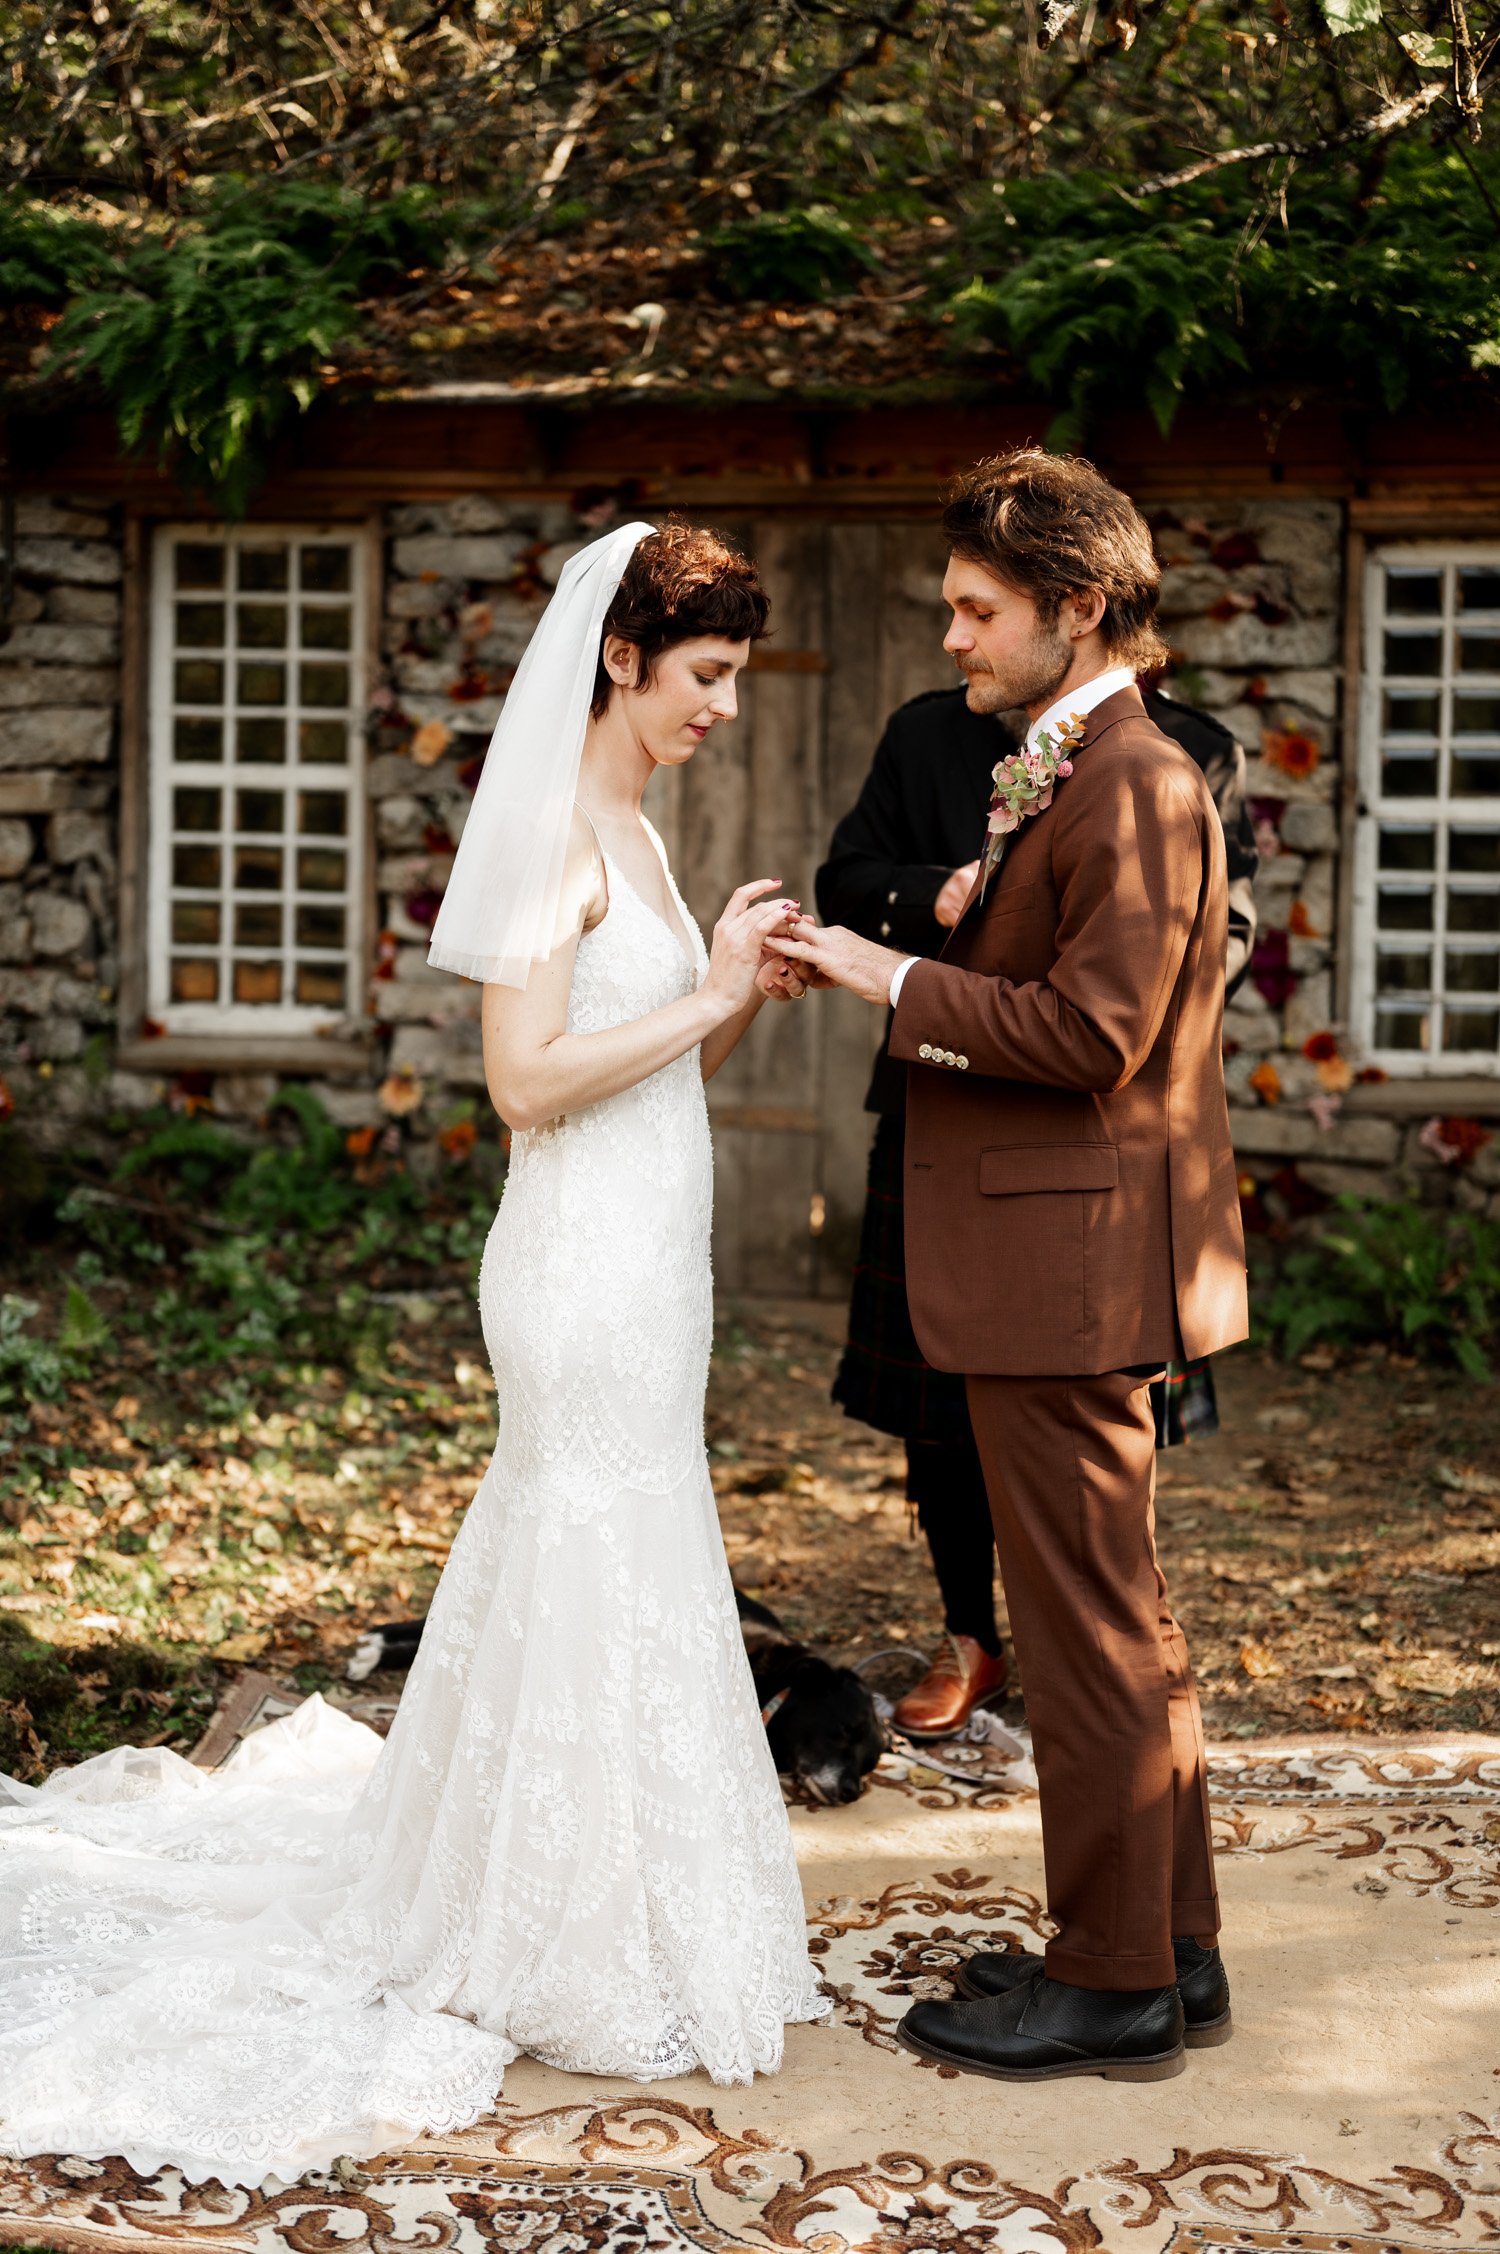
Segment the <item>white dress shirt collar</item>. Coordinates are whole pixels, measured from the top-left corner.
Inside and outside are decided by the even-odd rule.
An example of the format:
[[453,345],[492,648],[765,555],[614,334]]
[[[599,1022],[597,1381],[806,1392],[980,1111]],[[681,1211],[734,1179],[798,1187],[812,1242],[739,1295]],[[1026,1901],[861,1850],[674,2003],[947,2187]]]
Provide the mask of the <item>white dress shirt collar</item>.
[[1117,665],[1068,691],[1051,705],[1028,727],[1026,743],[1034,748],[1042,731],[1053,731],[1076,715],[1087,716],[1100,704],[1123,689],[1135,686],[1135,673],[1129,666]]

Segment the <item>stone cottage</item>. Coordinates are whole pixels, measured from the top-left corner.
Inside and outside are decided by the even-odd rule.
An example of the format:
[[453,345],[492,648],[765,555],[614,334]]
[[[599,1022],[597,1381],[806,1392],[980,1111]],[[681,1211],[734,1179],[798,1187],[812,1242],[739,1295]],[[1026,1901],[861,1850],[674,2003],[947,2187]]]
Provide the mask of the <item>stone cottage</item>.
[[[248,520],[230,525],[117,447],[106,423],[81,409],[12,422],[0,549],[0,1064],[9,1102],[54,1142],[185,1093],[231,1119],[259,1119],[281,1079],[303,1080],[351,1131],[398,1114],[419,1140],[483,1090],[475,989],[425,966],[427,934],[509,675],[567,554],[614,514],[678,510],[724,528],[754,552],[774,598],[776,635],[753,655],[739,720],[666,788],[654,811],[701,922],[749,875],[772,874],[806,898],[833,822],[856,794],[887,711],[952,676],[942,644],[935,496],[959,463],[1042,431],[1046,416],[1013,401],[923,409],[816,405],[790,386],[745,407],[677,404],[601,384],[413,383],[357,406],[321,405],[285,447]],[[1483,394],[1406,421],[1323,409],[1184,413],[1169,441],[1133,417],[1099,431],[1094,456],[1149,512],[1159,547],[1177,693],[1220,714],[1246,746],[1262,858],[1256,962],[1226,1021],[1227,1075],[1251,1218],[1305,1211],[1338,1192],[1420,1191],[1500,1213],[1500,416]],[[857,1217],[869,1123],[859,1108],[877,1016],[841,994],[764,1015],[712,1092],[720,1175],[718,1274],[731,1289],[841,1291]]]

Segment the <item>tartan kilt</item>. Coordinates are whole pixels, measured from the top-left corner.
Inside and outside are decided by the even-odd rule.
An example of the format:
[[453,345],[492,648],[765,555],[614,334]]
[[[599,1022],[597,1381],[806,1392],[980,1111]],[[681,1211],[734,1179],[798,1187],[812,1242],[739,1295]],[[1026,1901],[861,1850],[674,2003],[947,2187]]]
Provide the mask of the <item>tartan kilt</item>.
[[[904,1240],[904,1117],[885,1113],[879,1119],[869,1161],[866,1200],[853,1279],[846,1344],[832,1387],[832,1397],[849,1415],[904,1440],[973,1446],[963,1376],[934,1370],[923,1356],[913,1331],[906,1292]],[[1212,1368],[1205,1359],[1185,1364],[1169,1362],[1164,1377],[1150,1387],[1158,1450],[1219,1429]]]

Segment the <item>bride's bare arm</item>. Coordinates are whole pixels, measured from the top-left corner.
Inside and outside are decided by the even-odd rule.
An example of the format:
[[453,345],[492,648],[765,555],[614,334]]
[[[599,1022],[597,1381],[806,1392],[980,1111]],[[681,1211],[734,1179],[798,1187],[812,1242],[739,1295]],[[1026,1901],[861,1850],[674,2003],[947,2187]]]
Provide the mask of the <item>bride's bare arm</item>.
[[715,929],[708,978],[696,992],[633,1021],[596,1033],[576,1034],[567,1031],[567,1007],[579,938],[599,917],[603,890],[583,880],[590,866],[576,833],[571,841],[564,893],[566,930],[546,962],[535,966],[524,990],[488,984],[484,989],[482,1019],[487,1088],[496,1110],[513,1130],[527,1130],[616,1094],[650,1076],[742,1015],[754,992],[765,937],[785,920],[784,904],[759,900],[774,880],[746,884],[733,895]]

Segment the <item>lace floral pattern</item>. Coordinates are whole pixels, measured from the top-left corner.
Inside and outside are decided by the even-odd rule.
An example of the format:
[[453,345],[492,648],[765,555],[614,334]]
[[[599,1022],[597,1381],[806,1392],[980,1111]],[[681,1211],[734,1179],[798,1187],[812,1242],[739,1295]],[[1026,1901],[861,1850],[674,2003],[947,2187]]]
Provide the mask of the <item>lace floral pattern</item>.
[[[32,1787],[0,1779],[0,2153],[122,2155],[136,2168],[256,2185],[470,2123],[491,2108],[507,2063],[523,2050],[559,2067],[650,2081],[700,2068],[727,2084],[779,2065],[786,2022],[823,2017],[789,1833],[744,1654],[705,1461],[701,1415],[711,1335],[711,1152],[699,1063],[692,1053],[626,1093],[515,1141],[510,1179],[481,1267],[480,1308],[500,1401],[499,1443],[449,1559],[400,1710],[386,1743],[315,1698],[247,1743],[212,1777],[163,1750],[121,1749]],[[695,961],[611,863],[609,913],[580,943],[568,1022],[579,1032],[622,1023],[691,990],[707,968],[701,938],[674,891]]]

